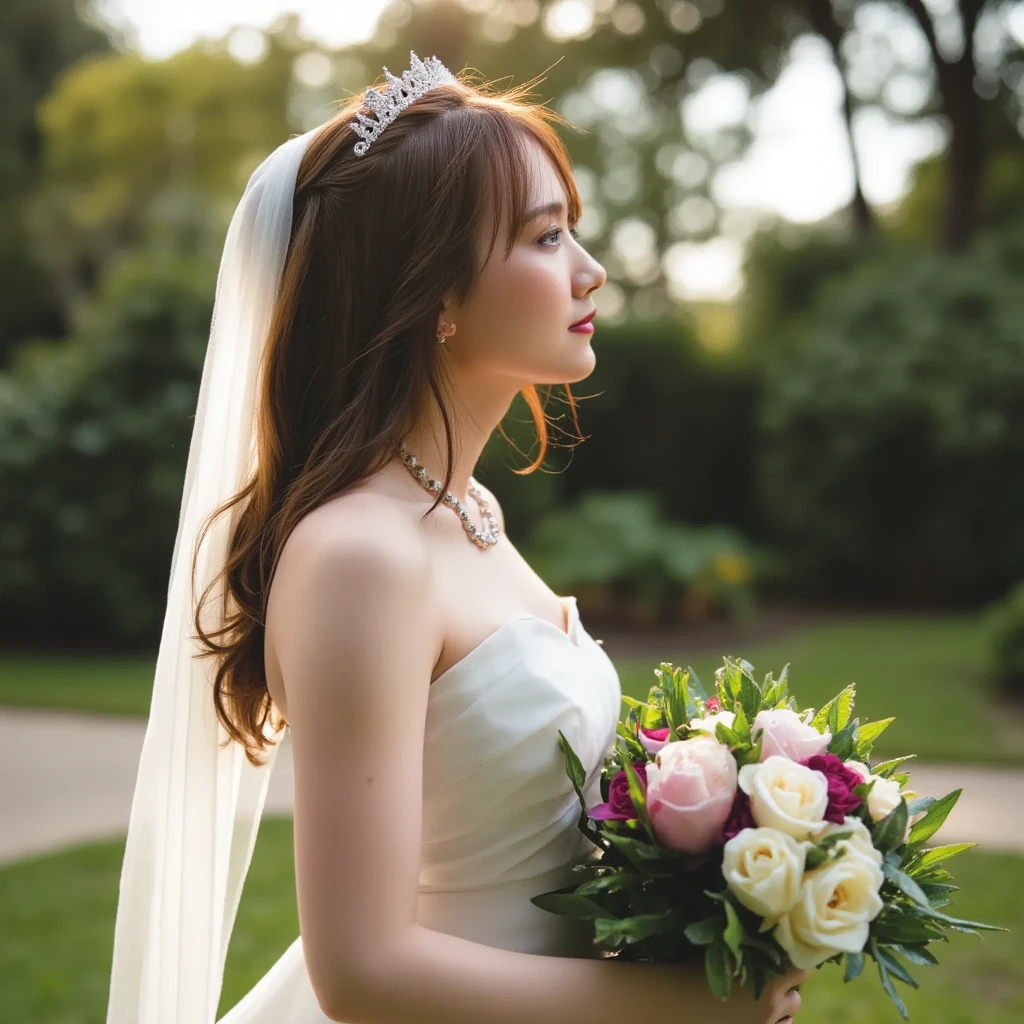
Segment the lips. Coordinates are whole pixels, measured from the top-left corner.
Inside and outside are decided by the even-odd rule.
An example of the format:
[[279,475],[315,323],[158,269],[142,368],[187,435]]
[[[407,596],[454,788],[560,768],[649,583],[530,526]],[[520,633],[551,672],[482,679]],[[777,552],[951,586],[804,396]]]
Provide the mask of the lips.
[[596,313],[596,309],[593,310],[586,316],[580,320],[570,325],[570,329],[577,327],[590,322],[594,317]]

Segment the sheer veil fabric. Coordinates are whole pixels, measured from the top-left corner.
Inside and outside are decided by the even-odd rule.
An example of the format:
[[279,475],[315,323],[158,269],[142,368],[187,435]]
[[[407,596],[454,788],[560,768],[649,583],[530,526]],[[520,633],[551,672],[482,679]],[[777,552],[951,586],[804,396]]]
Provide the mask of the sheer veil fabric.
[[197,561],[194,593],[191,586],[192,559],[203,518],[246,485],[254,455],[253,417],[259,367],[289,240],[297,169],[315,130],[281,144],[253,173],[229,225],[219,271],[213,315],[190,446],[149,716],[133,799],[120,883],[106,1024],[215,1024],[227,948],[278,748],[272,746],[262,767],[252,767],[238,743],[219,746],[227,736],[216,716],[212,700],[212,661],[196,659],[192,603],[224,565],[233,522],[232,512],[222,515],[208,532]]

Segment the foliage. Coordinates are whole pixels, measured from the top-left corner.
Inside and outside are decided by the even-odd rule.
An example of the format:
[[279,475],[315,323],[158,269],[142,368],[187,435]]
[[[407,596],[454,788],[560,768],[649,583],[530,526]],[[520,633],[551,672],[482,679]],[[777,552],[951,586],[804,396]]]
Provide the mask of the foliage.
[[989,608],[985,620],[990,671],[993,677],[1009,692],[1024,696],[1024,580],[1020,580],[1004,598]]
[[0,375],[0,602],[5,640],[22,642],[103,643],[153,644],[159,631],[190,433],[211,315],[212,268],[145,255],[119,265],[104,279],[95,315],[79,335],[61,344],[37,343],[22,350],[10,374]]
[[927,603],[976,601],[998,593],[1024,573],[1024,480],[1018,472],[1024,458],[1024,337],[1020,330],[1024,309],[1019,273],[1024,260],[1024,238],[1014,232],[981,238],[970,258],[923,252],[910,261],[902,249],[825,287],[813,308],[813,322],[789,357],[777,360],[768,375],[762,415],[761,490],[774,537],[789,555],[794,573],[807,590]]
[[527,555],[534,568],[556,590],[612,592],[622,604],[605,610],[618,618],[629,614],[672,619],[674,608],[707,604],[724,609],[736,618],[747,619],[754,613],[753,582],[760,557],[736,530],[719,526],[696,527],[662,518],[655,495],[644,492],[594,492],[588,492],[575,504],[549,513],[532,534]]
[[[649,760],[639,729],[667,729],[668,744],[708,734],[692,724],[714,711],[731,712],[730,725],[718,720],[714,737],[727,748],[740,766],[757,764],[761,758],[761,731],[755,724],[761,711],[799,710],[789,691],[788,666],[758,682],[748,661],[726,657],[715,674],[714,707],[694,670],[662,662],[645,701],[624,697],[631,710],[618,728],[619,744],[601,765],[602,798],[607,800],[612,778],[624,771],[636,817],[593,820],[585,797],[586,771],[565,735],[558,731],[565,767],[581,805],[578,829],[601,853],[586,856],[573,867],[585,880],[532,898],[543,910],[593,922],[595,944],[621,959],[654,962],[689,962],[702,947],[709,989],[721,999],[729,998],[734,982],[752,987],[756,999],[772,976],[784,973],[789,959],[785,949],[724,882],[718,848],[698,857],[665,846],[652,825],[647,808],[647,792],[634,767]],[[938,964],[928,945],[948,941],[948,931],[972,934],[1003,928],[954,917],[945,912],[956,889],[943,863],[978,844],[964,843],[930,848],[925,845],[943,824],[962,793],[959,789],[939,799],[902,793],[894,810],[874,821],[865,800],[879,777],[906,785],[910,776],[900,770],[905,757],[873,765],[870,780],[854,789],[862,803],[854,817],[866,828],[882,869],[882,910],[871,919],[868,940],[862,952],[838,952],[826,961],[845,965],[844,982],[860,976],[867,955],[875,961],[883,989],[905,1019],[909,1016],[893,981],[919,987],[906,965],[928,966]],[[819,710],[801,715],[803,721],[830,738],[826,750],[840,760],[869,764],[875,742],[894,719],[864,722],[853,716],[856,686],[850,684]],[[847,852],[836,844],[850,833],[813,837],[805,847],[807,872]]]

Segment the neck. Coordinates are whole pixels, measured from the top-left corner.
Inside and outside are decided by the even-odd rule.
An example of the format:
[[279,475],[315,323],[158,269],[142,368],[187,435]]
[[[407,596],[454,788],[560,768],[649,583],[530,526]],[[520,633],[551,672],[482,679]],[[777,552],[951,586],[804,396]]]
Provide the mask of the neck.
[[[501,385],[494,381],[465,383],[456,381],[454,406],[450,409],[454,465],[449,491],[466,504],[469,500],[468,491],[469,481],[486,443],[505,415],[518,389],[503,381]],[[405,440],[409,450],[432,478],[443,481],[447,462],[447,454],[443,421],[435,405],[431,404],[427,412],[406,435]]]

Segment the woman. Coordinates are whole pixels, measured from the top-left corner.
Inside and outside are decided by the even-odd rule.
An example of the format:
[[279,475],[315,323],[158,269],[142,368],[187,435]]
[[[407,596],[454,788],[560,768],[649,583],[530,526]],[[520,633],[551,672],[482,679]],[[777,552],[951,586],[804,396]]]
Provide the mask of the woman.
[[411,70],[351,103],[323,127],[283,144],[254,174],[228,231],[186,478],[164,630],[122,873],[108,1024],[207,1024],[214,1021],[227,945],[279,739],[287,723],[293,746],[295,862],[301,936],[224,1020],[225,1024],[620,1022],[639,1012],[680,1020],[771,1024],[796,1012],[801,972],[779,980],[758,1003],[742,993],[723,1005],[710,996],[700,973],[663,965],[603,963],[580,924],[535,908],[529,896],[566,884],[585,841],[577,830],[578,802],[564,772],[556,735],[561,728],[585,762],[590,802],[597,802],[600,762],[614,742],[621,694],[613,665],[580,623],[574,598],[553,595],[506,539],[499,503],[471,475],[485,443],[518,392],[533,409],[543,458],[547,426],[535,386],[581,381],[595,366],[586,322],[606,272],[574,238],[581,205],[550,111],[524,101],[525,87],[499,94],[413,56]]

